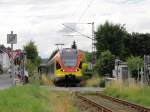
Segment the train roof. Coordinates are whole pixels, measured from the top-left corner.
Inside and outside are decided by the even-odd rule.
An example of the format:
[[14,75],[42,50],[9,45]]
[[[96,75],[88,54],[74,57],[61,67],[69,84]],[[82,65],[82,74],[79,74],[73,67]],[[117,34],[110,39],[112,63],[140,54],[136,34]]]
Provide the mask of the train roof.
[[53,52],[48,60],[48,62],[52,62],[50,61],[53,60],[54,57],[58,52],[61,53],[64,51],[69,50],[69,51],[73,50],[80,51],[78,49],[66,48],[61,48],[63,49],[58,49],[54,51]]

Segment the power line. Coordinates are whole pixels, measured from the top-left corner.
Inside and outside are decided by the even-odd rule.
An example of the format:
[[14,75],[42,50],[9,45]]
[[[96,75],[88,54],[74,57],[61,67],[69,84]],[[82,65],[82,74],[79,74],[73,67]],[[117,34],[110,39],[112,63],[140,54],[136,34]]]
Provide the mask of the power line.
[[79,19],[79,21],[83,18],[86,13],[88,9],[92,4],[94,1],[95,0],[91,0],[82,14]]
[[77,9],[78,11],[81,6],[82,2],[86,1],[84,0],[82,0],[79,4],[77,8],[76,6],[76,8],[72,14],[71,17],[73,17],[76,13],[77,11]]
[[92,38],[76,30],[64,24],[61,25],[63,25],[67,28],[78,33],[83,36],[87,38],[92,39]]
[[92,40],[92,63],[94,64],[96,61],[95,62],[96,58],[96,53],[95,40],[94,27],[94,22],[90,23],[87,23],[92,25],[92,37],[90,37],[80,32],[75,29],[68,26],[64,24],[63,25],[67,28],[78,33],[83,36],[87,38]]

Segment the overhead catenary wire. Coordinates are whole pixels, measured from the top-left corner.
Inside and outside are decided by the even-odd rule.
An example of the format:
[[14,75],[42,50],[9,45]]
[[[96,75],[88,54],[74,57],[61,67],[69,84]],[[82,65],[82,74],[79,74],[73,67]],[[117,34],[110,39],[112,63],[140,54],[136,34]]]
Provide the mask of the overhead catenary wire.
[[71,16],[72,17],[78,12],[76,11],[80,9],[78,8],[80,8],[82,4],[85,0],[82,0],[73,12]]
[[92,40],[92,38],[87,35],[84,34],[72,28],[71,27],[64,24],[62,24],[62,25],[71,30],[76,32],[85,37]]
[[91,0],[84,11],[83,12],[80,17],[79,20],[80,21],[84,16],[88,10],[90,6],[91,6],[94,1],[95,0]]

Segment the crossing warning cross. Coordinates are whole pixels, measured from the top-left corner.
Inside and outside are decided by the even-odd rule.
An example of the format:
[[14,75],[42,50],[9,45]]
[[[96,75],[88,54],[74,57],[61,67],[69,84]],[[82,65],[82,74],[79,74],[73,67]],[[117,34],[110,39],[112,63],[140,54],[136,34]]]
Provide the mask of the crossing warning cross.
[[17,51],[10,51],[9,54],[10,56],[13,60],[22,53],[21,52],[20,50],[15,50]]

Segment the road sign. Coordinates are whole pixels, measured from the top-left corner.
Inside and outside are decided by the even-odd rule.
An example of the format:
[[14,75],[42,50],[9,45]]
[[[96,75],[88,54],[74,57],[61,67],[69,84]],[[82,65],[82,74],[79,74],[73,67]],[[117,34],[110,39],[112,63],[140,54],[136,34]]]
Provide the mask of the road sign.
[[12,59],[14,59],[21,54],[21,50],[18,50],[14,51],[10,51],[9,54],[10,55]]
[[16,44],[17,42],[17,34],[13,34],[13,32],[10,33],[12,34],[7,34],[7,43],[10,44]]

